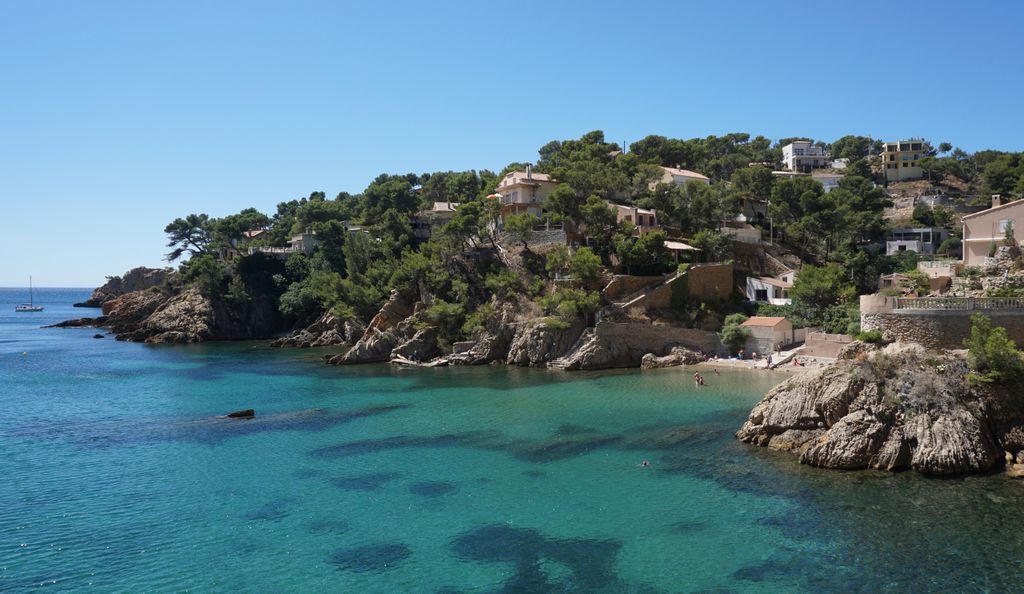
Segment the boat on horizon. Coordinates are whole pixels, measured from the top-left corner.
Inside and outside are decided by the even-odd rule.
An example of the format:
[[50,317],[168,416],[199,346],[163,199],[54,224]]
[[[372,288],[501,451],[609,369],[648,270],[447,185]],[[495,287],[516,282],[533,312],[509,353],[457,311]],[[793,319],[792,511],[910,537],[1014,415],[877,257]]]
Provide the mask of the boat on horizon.
[[15,307],[15,312],[42,312],[45,307],[34,305],[33,297],[32,278],[30,275],[29,280],[29,295],[30,299],[28,304],[20,304]]

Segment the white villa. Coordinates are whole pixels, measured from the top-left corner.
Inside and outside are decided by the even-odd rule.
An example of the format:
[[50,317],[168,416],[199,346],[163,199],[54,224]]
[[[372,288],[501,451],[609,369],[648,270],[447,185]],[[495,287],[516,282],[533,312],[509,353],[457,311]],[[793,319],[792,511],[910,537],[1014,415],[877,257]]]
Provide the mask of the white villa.
[[790,270],[776,277],[747,277],[746,296],[749,301],[768,303],[774,305],[790,305],[792,301],[789,292],[795,279],[795,271]]
[[808,173],[815,169],[828,167],[831,163],[823,147],[815,145],[809,141],[795,141],[782,147],[783,161],[787,169],[791,171]]

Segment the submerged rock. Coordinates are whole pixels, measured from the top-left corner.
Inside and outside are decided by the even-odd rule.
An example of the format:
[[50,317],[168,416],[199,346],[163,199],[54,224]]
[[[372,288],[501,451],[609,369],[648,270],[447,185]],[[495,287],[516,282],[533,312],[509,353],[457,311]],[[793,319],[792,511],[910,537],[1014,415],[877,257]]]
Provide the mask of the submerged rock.
[[960,353],[932,352],[917,344],[897,343],[881,349],[852,345],[831,365],[793,377],[770,391],[754,408],[736,437],[745,442],[797,454],[801,463],[827,468],[899,470],[913,469],[925,474],[945,475],[987,471],[1004,461],[1004,449],[1011,458],[1024,447],[1018,438],[1024,423],[1024,403],[1005,386],[977,386],[966,382],[967,365]]
[[225,416],[229,418],[251,418],[255,417],[255,413],[254,409],[246,409],[232,412]]

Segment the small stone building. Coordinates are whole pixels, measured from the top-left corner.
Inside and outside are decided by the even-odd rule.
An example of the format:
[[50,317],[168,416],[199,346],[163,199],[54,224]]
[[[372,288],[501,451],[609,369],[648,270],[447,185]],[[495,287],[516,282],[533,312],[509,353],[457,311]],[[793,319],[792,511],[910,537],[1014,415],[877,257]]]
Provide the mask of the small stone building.
[[793,343],[794,333],[792,323],[784,317],[772,317],[756,316],[750,318],[741,325],[751,333],[744,347],[748,355],[753,353],[766,354],[772,352],[777,347],[784,347]]

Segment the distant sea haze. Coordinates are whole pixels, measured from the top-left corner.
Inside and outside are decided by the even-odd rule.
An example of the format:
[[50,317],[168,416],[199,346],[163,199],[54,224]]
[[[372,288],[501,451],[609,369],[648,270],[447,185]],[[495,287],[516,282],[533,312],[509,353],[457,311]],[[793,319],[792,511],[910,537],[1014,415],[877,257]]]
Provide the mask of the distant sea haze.
[[[70,305],[89,296],[89,289],[38,289],[44,313],[14,313],[23,296],[16,290],[0,288],[0,376],[5,412],[0,417],[0,441],[6,479],[0,482],[0,535],[0,589],[268,591],[680,591],[1017,590],[1024,543],[1009,526],[1024,525],[1024,496],[1019,485],[997,475],[933,481],[915,475],[824,471],[800,465],[790,456],[740,444],[732,437],[755,402],[781,378],[774,374],[724,370],[698,390],[683,369],[564,373],[500,366],[411,370],[376,364],[342,367],[322,365],[324,351],[272,349],[262,342],[156,346],[116,341],[94,329],[40,329],[44,325],[84,314]],[[226,412],[255,408],[252,420],[221,418]]]

